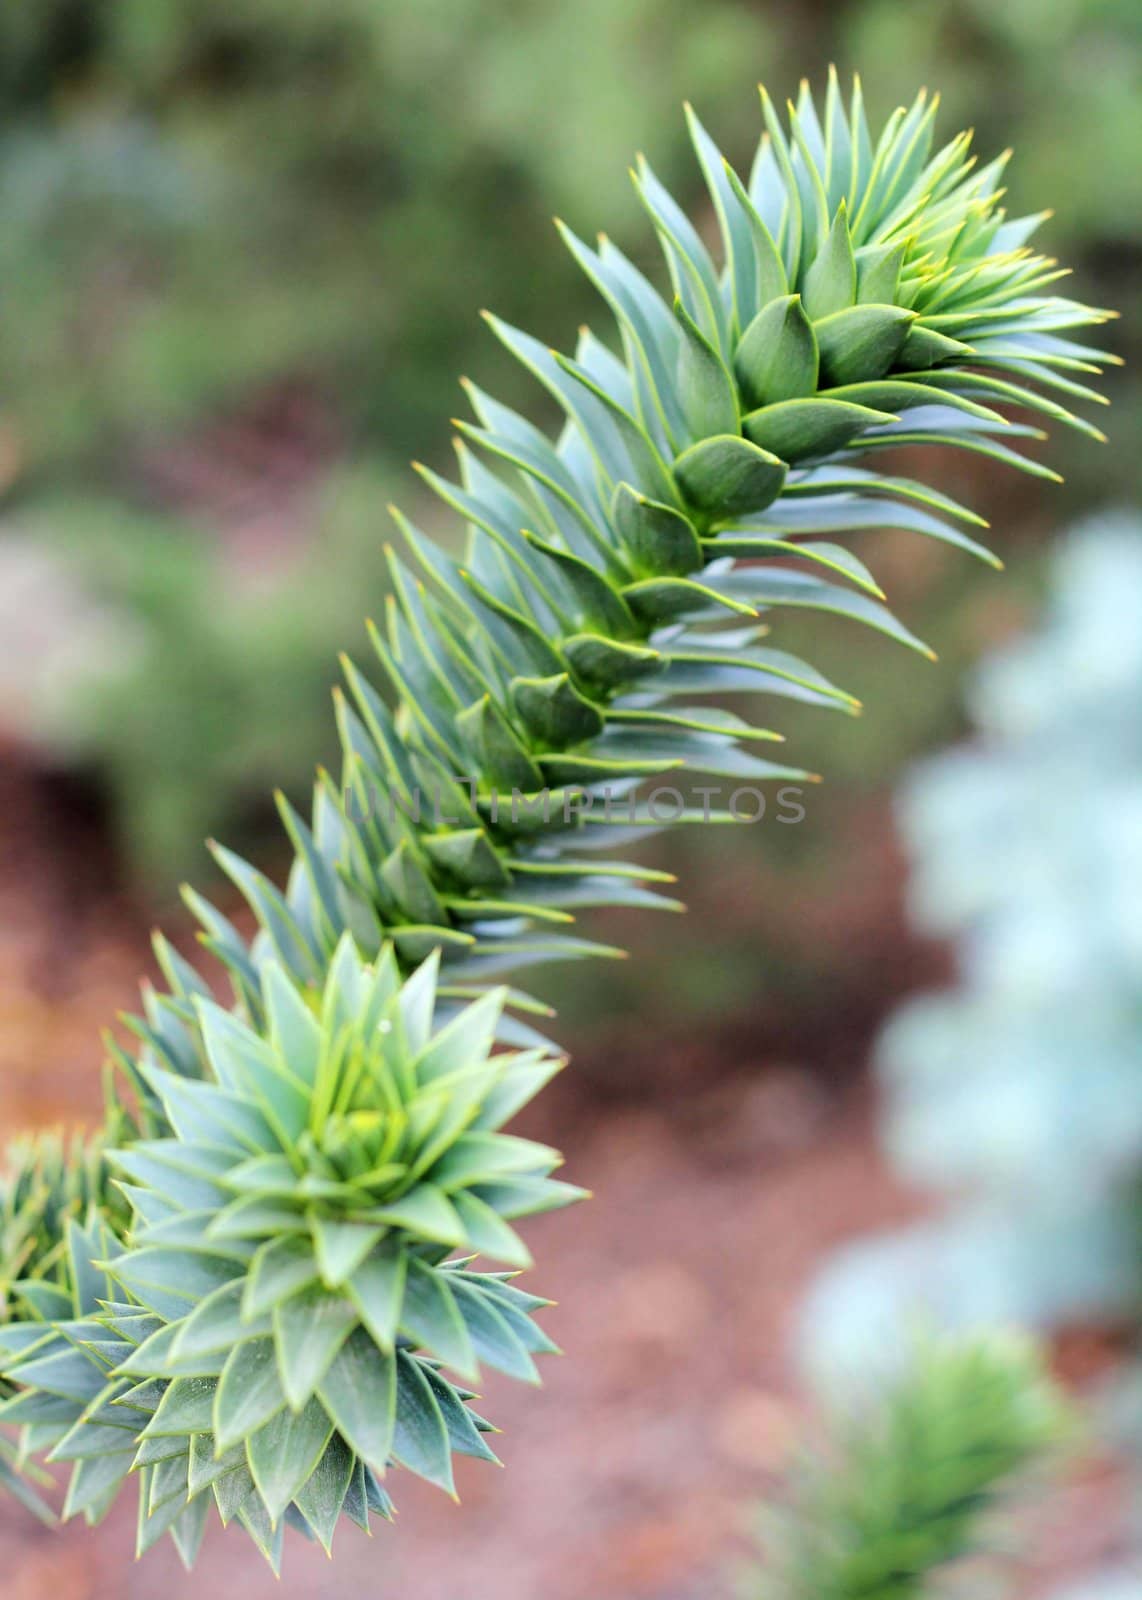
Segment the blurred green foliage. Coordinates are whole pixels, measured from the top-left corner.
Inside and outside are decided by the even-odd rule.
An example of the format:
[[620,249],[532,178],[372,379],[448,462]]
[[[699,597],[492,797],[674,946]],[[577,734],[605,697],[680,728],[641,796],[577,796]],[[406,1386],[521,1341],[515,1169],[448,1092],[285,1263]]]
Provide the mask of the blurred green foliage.
[[328,695],[338,675],[337,652],[363,639],[362,596],[381,589],[383,564],[376,509],[384,490],[374,470],[343,466],[327,474],[315,515],[338,557],[332,564],[317,546],[268,579],[227,581],[218,549],[178,521],[126,509],[110,499],[45,499],[23,533],[38,532],[67,554],[106,618],[115,618],[123,649],[51,708],[53,743],[104,769],[126,850],[149,883],[163,889],[227,809],[253,827],[271,813],[271,789],[292,774],[308,774],[337,748]]
[[[305,372],[322,380],[368,442],[403,451],[441,438],[442,403],[481,342],[476,309],[491,300],[525,321],[582,313],[587,297],[553,244],[548,219],[560,207],[611,226],[631,212],[625,164],[643,141],[677,160],[684,136],[678,105],[686,94],[709,99],[764,39],[740,6],[714,0],[697,27],[684,0],[591,0],[524,11],[508,0],[329,0],[318,8],[293,0],[259,0],[239,8],[219,0],[52,0],[34,13],[8,7],[0,21],[0,84],[6,133],[0,152],[0,192],[6,217],[0,283],[21,307],[2,332],[10,408],[33,466],[48,469],[239,402],[251,387]],[[743,129],[754,108],[743,96],[734,112]]]
[[[973,1558],[996,1555],[996,1514],[1013,1500],[1013,1487],[1054,1461],[1073,1428],[1067,1406],[1034,1346],[1014,1333],[920,1342],[902,1354],[902,1368],[889,1383],[869,1386],[832,1417],[828,1453],[804,1459],[791,1478],[784,1505],[766,1509],[758,1535],[765,1559],[741,1574],[740,1600],[916,1600],[957,1591],[941,1582],[947,1571]],[[978,1559],[968,1592],[1000,1593],[980,1570]]]
[[[408,499],[405,457],[445,458],[456,376],[468,369],[507,400],[536,405],[475,315],[483,304],[560,342],[596,307],[550,228],[551,213],[645,243],[625,166],[640,147],[684,200],[699,194],[678,102],[692,97],[724,147],[740,156],[757,133],[756,79],[783,95],[834,58],[843,71],[859,65],[874,106],[886,107],[926,77],[945,92],[948,125],[975,123],[983,150],[1015,143],[1018,209],[1058,206],[1051,239],[1081,272],[1083,298],[1122,305],[1137,267],[1140,172],[1134,152],[1140,21],[1129,0],[950,0],[908,9],[890,0],[823,0],[802,10],[758,0],[593,0],[522,7],[514,0],[246,0],[47,0],[0,9],[0,356],[6,381],[0,419],[0,478],[8,487],[8,526],[31,527],[125,615],[122,663],[76,694],[64,754],[95,769],[111,791],[125,852],[151,889],[164,888],[199,858],[201,832],[257,823],[267,781],[302,790],[331,735],[325,703],[337,646],[359,638],[362,614],[380,606],[386,499]],[[176,495],[154,463],[173,448],[209,464],[228,440],[258,482],[260,457],[245,448],[252,415],[300,384],[331,423],[308,465],[304,540],[258,584],[236,569],[234,514],[192,481]],[[882,647],[839,662],[839,677],[880,706],[862,727],[822,718],[800,733],[810,761],[859,786],[954,724],[954,675],[946,670],[931,724]],[[988,576],[963,577],[938,562],[914,595],[912,615],[953,664],[980,642],[964,622]],[[1132,462],[1067,443],[1062,459],[1071,503],[1132,477]],[[1027,516],[985,477],[982,503],[1002,525],[1000,549]],[[801,873],[809,848],[788,828],[776,854]],[[1120,382],[1118,429],[1129,429],[1136,391]],[[717,855],[718,839],[682,846]]]

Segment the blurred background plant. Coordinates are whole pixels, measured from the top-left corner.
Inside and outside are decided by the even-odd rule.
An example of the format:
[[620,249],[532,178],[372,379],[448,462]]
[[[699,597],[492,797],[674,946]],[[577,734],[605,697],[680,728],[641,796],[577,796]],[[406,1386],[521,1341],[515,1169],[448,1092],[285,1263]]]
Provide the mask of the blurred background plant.
[[[888,1157],[909,1183],[952,1196],[952,1210],[903,1233],[849,1247],[818,1283],[810,1304],[809,1352],[825,1381],[861,1366],[875,1368],[898,1348],[897,1331],[919,1307],[946,1326],[980,1326],[996,1320],[1054,1330],[1078,1323],[1119,1329],[1127,1351],[1135,1344],[1142,1312],[1142,873],[1142,517],[1121,512],[1082,523],[1054,552],[1047,618],[1035,631],[982,661],[968,698],[977,738],[913,770],[901,791],[901,827],[912,861],[911,907],[920,931],[954,941],[960,975],[957,987],[909,1000],[887,1025],[877,1055],[884,1094],[883,1135]],[[1142,1458],[1142,1366],[1129,1358],[1109,1372],[1097,1405],[1116,1441]]]
[[738,1591],[744,1600],[921,1600],[948,1571],[971,1563],[971,1592],[978,1594],[1001,1551],[1011,1556],[1011,1531],[998,1531],[1017,1494],[1042,1477],[1074,1430],[1067,1407],[1034,1346],[1018,1334],[994,1332],[973,1337],[912,1339],[903,1370],[886,1383],[870,1384],[831,1419],[824,1449],[806,1457],[790,1476],[783,1501],[763,1510],[758,1535],[763,1563],[743,1570]]

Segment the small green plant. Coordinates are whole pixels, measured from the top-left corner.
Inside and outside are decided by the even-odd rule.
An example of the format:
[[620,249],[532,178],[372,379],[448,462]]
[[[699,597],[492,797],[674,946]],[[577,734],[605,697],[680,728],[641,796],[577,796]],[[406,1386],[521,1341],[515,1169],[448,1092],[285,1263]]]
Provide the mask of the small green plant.
[[[497,1131],[559,1062],[530,1020],[546,1008],[492,981],[537,961],[617,953],[566,931],[581,906],[678,906],[660,891],[663,875],[598,856],[663,811],[635,794],[645,780],[704,773],[735,787],[808,776],[756,753],[779,736],[707,701],[737,691],[852,711],[853,697],[767,639],[784,606],[841,615],[931,655],[887,609],[875,578],[835,536],[886,524],[945,540],[995,563],[975,538],[980,519],[922,483],[878,470],[880,451],[915,442],[969,449],[1050,477],[1011,445],[1036,433],[991,409],[1007,402],[1098,433],[1040,390],[1098,399],[1076,376],[1095,355],[1069,334],[1105,316],[1050,292],[1057,269],[1025,246],[1038,219],[1007,219],[1000,204],[1002,160],[976,170],[965,135],[930,153],[936,106],[921,96],[871,139],[858,85],[848,106],[833,75],[821,120],[805,87],[786,131],[763,92],[766,129],[748,184],[731,170],[692,113],[689,126],[721,231],[721,264],[644,162],[635,178],[671,275],[670,300],[605,238],[594,250],[563,229],[571,249],[615,315],[621,355],[588,332],[571,358],[491,317],[493,332],[547,390],[567,419],[557,440],[471,385],[475,422],[459,424],[460,482],[422,475],[469,527],[466,558],[455,562],[397,513],[408,554],[391,558],[392,600],[372,643],[393,705],[352,662],[336,706],[344,769],[319,776],[309,822],[281,803],[295,858],[284,892],[230,850],[215,850],[260,925],[252,944],[195,892],[186,899],[234,990],[229,1012],[165,940],[156,942],[168,989],[145,994],[137,1056],[118,1048],[111,1166],[132,1210],[126,1225],[100,1205],[69,1218],[61,1279],[12,1285],[14,1315],[0,1338],[13,1395],[0,1418],[23,1426],[21,1454],[75,1463],[65,1511],[98,1518],[129,1475],[140,1481],[140,1550],[169,1530],[190,1562],[212,1506],[241,1522],[276,1566],[286,1523],[328,1543],[339,1520],[389,1509],[380,1478],[392,1461],[448,1484],[451,1451],[487,1454],[469,1393],[440,1374],[490,1364],[529,1378],[546,1341],[530,1318],[540,1303],[499,1276],[472,1269],[473,1252],[516,1271],[525,1259],[512,1220],[575,1196],[550,1178],[556,1154]],[[669,790],[671,814],[733,816],[735,806],[689,808]]]
[[791,1484],[787,1502],[761,1533],[765,1565],[742,1584],[742,1596],[772,1600],[915,1600],[931,1592],[928,1581],[948,1566],[985,1551],[990,1518],[1019,1476],[1042,1465],[1068,1432],[1067,1412],[1031,1344],[1013,1335],[992,1335],[964,1341],[936,1340],[921,1346],[912,1364],[873,1403],[834,1421],[827,1454],[806,1463]]

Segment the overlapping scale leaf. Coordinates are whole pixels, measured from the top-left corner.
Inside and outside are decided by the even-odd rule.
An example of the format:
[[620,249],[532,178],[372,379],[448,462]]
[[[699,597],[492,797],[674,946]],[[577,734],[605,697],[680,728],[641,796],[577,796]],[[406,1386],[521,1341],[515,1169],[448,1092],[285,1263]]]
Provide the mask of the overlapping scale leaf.
[[[453,1455],[495,1459],[484,1438],[490,1427],[468,1405],[474,1394],[442,1371],[473,1381],[484,1366],[537,1382],[535,1356],[555,1349],[532,1318],[544,1303],[509,1281],[531,1259],[511,1221],[573,1201],[582,1192],[551,1177],[557,1152],[502,1132],[502,1125],[547,1082],[560,1063],[549,1052],[494,1049],[503,993],[492,991],[440,1021],[435,956],[404,980],[391,946],[367,966],[344,937],[321,990],[301,987],[277,964],[265,973],[266,1026],[263,1034],[201,995],[194,1002],[208,1071],[198,1079],[152,1064],[143,1073],[170,1131],[166,1137],[135,1140],[109,1157],[133,1214],[127,1247],[96,1218],[87,1231],[69,1221],[57,1274],[15,1284],[29,1319],[9,1324],[0,1340],[6,1395],[0,1420],[21,1427],[20,1454],[73,1464],[64,1513],[97,1519],[131,1475],[139,1479],[139,1553],[168,1531],[191,1562],[213,1502],[224,1523],[237,1519],[276,1567],[287,1522],[329,1546],[338,1518],[390,1510],[380,1479],[394,1463],[453,1491]],[[475,1254],[508,1271],[473,1270]]]
[[163,1320],[134,1299],[118,1300],[115,1273],[122,1246],[113,1234],[95,1219],[87,1228],[68,1225],[68,1293],[75,1299],[68,1314],[29,1295],[26,1320],[10,1322],[0,1335],[0,1367],[4,1369],[7,1397],[0,1409],[0,1422],[19,1429],[18,1456],[25,1473],[34,1454],[68,1474],[62,1515],[98,1523],[127,1484],[136,1485],[138,1504],[137,1553],[141,1555],[169,1533],[187,1567],[193,1563],[214,1507],[224,1523],[237,1519],[276,1568],[280,1565],[283,1531],[287,1523],[329,1547],[337,1521],[342,1514],[366,1528],[371,1510],[390,1517],[391,1504],[375,1473],[333,1433],[296,1501],[282,1509],[273,1497],[283,1477],[255,1479],[243,1450],[218,1453],[211,1432],[174,1432],[166,1422],[175,1417],[183,1427],[203,1418],[201,1382],[137,1376],[132,1367],[149,1365],[144,1350],[164,1332]]
[[17,1312],[25,1291],[37,1292],[35,1286],[42,1285],[44,1295],[55,1289],[65,1294],[68,1274],[67,1224],[84,1221],[92,1209],[114,1208],[119,1197],[110,1189],[103,1161],[103,1137],[68,1136],[51,1131],[12,1141],[4,1153],[6,1170],[0,1178],[0,1328]]
[[[103,1138],[44,1133],[12,1142],[5,1154],[7,1170],[0,1182],[0,1341],[8,1330],[30,1314],[42,1318],[45,1328],[52,1319],[73,1317],[79,1313],[72,1268],[75,1229],[92,1217],[107,1216],[122,1221],[126,1213],[121,1198],[110,1188],[103,1160]],[[0,1434],[0,1484],[45,1520],[52,1516],[41,1492],[50,1482],[9,1438]],[[0,1377],[0,1400],[10,1400],[15,1392],[12,1385]],[[119,1118],[115,1131],[122,1135],[125,1126]]]
[[[260,1032],[207,999],[196,1004],[210,1075],[198,1080],[152,1065],[144,1073],[172,1129],[168,1137],[135,1143],[111,1156],[135,1213],[128,1250],[114,1263],[115,1280],[153,1327],[115,1370],[161,1397],[140,1434],[140,1459],[184,1460],[182,1492],[215,1481],[221,1459],[258,1493],[255,1509],[274,1535],[291,1508],[312,1523],[306,1504],[353,1458],[377,1476],[393,1461],[452,1491],[454,1452],[491,1458],[481,1422],[441,1366],[472,1382],[484,1366],[537,1382],[534,1356],[555,1349],[531,1317],[545,1303],[511,1285],[508,1277],[531,1260],[512,1220],[567,1204],[582,1191],[549,1176],[560,1159],[553,1149],[502,1132],[502,1125],[548,1081],[560,1063],[548,1051],[494,1048],[505,993],[493,990],[439,1019],[436,955],[404,980],[391,945],[367,965],[344,936],[320,990],[302,987],[276,962],[264,970],[266,1028]],[[474,1271],[467,1262],[477,1254],[509,1272]]]
[[129,1413],[112,1409],[112,1401],[131,1386],[114,1380],[111,1373],[124,1346],[102,1323],[102,1312],[114,1289],[106,1268],[121,1247],[116,1235],[96,1209],[82,1223],[69,1216],[61,1222],[61,1241],[49,1275],[19,1280],[12,1287],[13,1314],[0,1331],[0,1370],[5,1398],[0,1406],[0,1426],[17,1430],[16,1457],[23,1472],[34,1472],[42,1487],[52,1482],[33,1463],[37,1456],[68,1464],[71,1475],[62,1514],[83,1516],[92,1524],[105,1514],[131,1469],[137,1428]]
[[[368,957],[388,938],[406,971],[439,947],[449,976],[466,987],[532,962],[611,952],[568,931],[583,905],[674,905],[649,872],[599,870],[597,825],[638,818],[638,804],[606,804],[668,774],[706,773],[756,783],[801,781],[803,771],[762,755],[769,717],[720,720],[694,703],[710,695],[749,693],[852,710],[852,698],[760,639],[788,605],[844,616],[930,654],[891,613],[873,574],[838,541],[871,526],[900,526],[1000,564],[975,536],[981,519],[921,484],[877,472],[875,450],[917,440],[969,449],[1050,476],[1016,447],[1038,431],[993,409],[1007,405],[1098,434],[1063,402],[1101,397],[1071,375],[1102,358],[1071,336],[1107,315],[1051,293],[1056,267],[1026,244],[1040,218],[1008,219],[1001,203],[1002,162],[976,167],[967,135],[933,146],[935,103],[921,96],[871,139],[858,83],[847,104],[832,74],[822,116],[805,87],[786,125],[763,93],[764,136],[748,180],[734,173],[693,111],[688,124],[721,234],[718,258],[643,161],[634,181],[662,248],[670,290],[664,294],[608,239],[590,247],[561,223],[563,237],[613,313],[619,353],[588,331],[568,356],[489,315],[489,327],[563,410],[566,425],[556,439],[470,383],[473,421],[460,423],[458,481],[421,469],[425,481],[467,524],[468,548],[457,561],[397,513],[405,554],[392,557],[393,597],[373,637],[378,673],[346,663],[348,694],[337,701],[345,765],[339,779],[320,778],[311,822],[284,811],[297,865],[284,894],[228,852],[218,858],[254,909],[263,932],[250,951],[219,914],[195,899],[209,945],[229,967],[240,1001],[260,1020],[260,965],[272,957],[303,982],[316,980],[346,929]],[[183,973],[172,987],[178,1020],[152,1003],[150,1044],[181,1072],[200,1071]]]
[[[145,1077],[164,1108],[171,1136],[134,1144],[112,1156],[138,1212],[120,1278],[154,1311],[165,1316],[176,1300],[197,1301],[218,1291],[229,1309],[229,1284],[242,1280],[241,1317],[255,1327],[289,1295],[318,1283],[337,1298],[350,1298],[386,1348],[401,1331],[468,1376],[476,1371],[459,1335],[443,1348],[424,1338],[406,1298],[420,1305],[424,1270],[452,1249],[481,1253],[517,1269],[531,1262],[509,1219],[566,1204],[581,1192],[549,1176],[560,1160],[555,1150],[501,1132],[502,1125],[548,1081],[561,1062],[546,1049],[494,1049],[507,991],[489,991],[467,1005],[440,1007],[437,956],[403,980],[392,946],[367,965],[343,936],[320,992],[300,987],[277,962],[265,970],[266,1025],[263,1033],[207,999],[196,1007],[212,1076],[191,1081],[168,1069],[147,1067]],[[172,1253],[197,1236],[196,1271],[172,1278]],[[290,1393],[300,1404],[312,1391]]]
[[[834,75],[820,117],[805,87],[785,126],[763,93],[764,133],[749,176],[735,174],[692,112],[689,126],[721,236],[716,253],[643,161],[634,177],[670,281],[665,293],[610,241],[563,236],[615,319],[609,342],[587,331],[567,354],[489,316],[491,331],[557,403],[565,422],[554,438],[471,384],[472,420],[458,424],[458,478],[421,474],[468,530],[463,558],[453,558],[399,514],[391,598],[372,636],[373,665],[347,662],[336,709],[342,770],[319,774],[309,818],[280,803],[295,862],[282,888],[222,846],[215,857],[257,919],[253,941],[192,890],[187,902],[233,988],[233,1011],[220,1011],[194,967],[160,938],[155,945],[166,988],[145,993],[135,1051],[112,1046],[136,1109],[118,1161],[136,1213],[117,1284],[112,1366],[46,1277],[20,1304],[100,1371],[130,1370],[144,1479],[142,1543],[166,1525],[192,1550],[208,1495],[275,1559],[285,1521],[326,1538],[338,1516],[386,1508],[373,1472],[392,1457],[446,1484],[451,1449],[482,1450],[481,1428],[433,1362],[462,1373],[481,1361],[527,1376],[542,1342],[515,1287],[445,1260],[451,1249],[524,1261],[512,1220],[563,1195],[538,1150],[528,1155],[497,1128],[553,1069],[540,1003],[488,984],[536,962],[620,953],[574,931],[579,910],[597,905],[677,908],[662,873],[610,859],[606,849],[662,823],[641,790],[711,774],[734,786],[804,781],[800,768],[771,758],[771,709],[785,699],[853,712],[855,700],[774,639],[785,607],[840,615],[925,654],[928,648],[892,615],[875,576],[842,540],[875,525],[904,528],[997,562],[979,542],[980,518],[922,483],[881,472],[876,452],[912,442],[947,444],[1051,477],[1020,445],[1039,430],[994,410],[997,405],[1097,432],[1067,407],[1100,397],[1086,380],[1105,358],[1074,336],[1106,316],[1051,292],[1058,270],[1026,244],[1040,218],[1008,219],[1000,202],[1002,162],[975,168],[964,135],[933,151],[934,104],[921,96],[871,138],[858,83],[846,105]],[[445,1095],[429,1028],[473,1057]],[[113,1467],[85,1466],[77,1504],[99,1506]],[[710,702],[729,695],[765,705],[745,715]],[[32,1444],[59,1445],[44,1419],[29,1425]],[[182,1432],[153,1427],[163,1404]],[[682,821],[727,813],[683,806]],[[378,1405],[350,1404],[371,1383]]]

